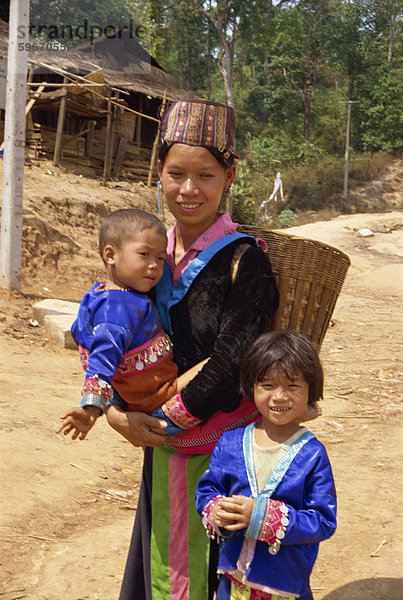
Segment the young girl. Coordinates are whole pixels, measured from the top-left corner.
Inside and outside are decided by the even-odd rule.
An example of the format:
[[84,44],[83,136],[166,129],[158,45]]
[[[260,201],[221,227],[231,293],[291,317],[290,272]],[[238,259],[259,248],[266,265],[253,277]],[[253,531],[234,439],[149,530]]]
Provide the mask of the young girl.
[[100,254],[106,268],[106,282],[96,282],[81,300],[77,318],[72,327],[72,334],[77,344],[85,374],[80,407],[73,408],[61,417],[63,423],[57,432],[72,433],[72,438],[84,439],[98,417],[102,414],[113,395],[112,386],[121,396],[119,403],[124,410],[136,410],[149,413],[166,421],[161,421],[165,433],[171,434],[183,431],[172,425],[159,408],[191,380],[204,363],[197,365],[177,379],[178,366],[173,362],[172,346],[169,338],[163,330],[157,309],[146,294],[160,281],[163,273],[167,241],[164,225],[155,215],[139,209],[122,209],[109,214],[101,224],[99,239]]
[[314,406],[323,394],[323,371],[317,354],[311,343],[301,333],[290,331],[264,333],[255,341],[246,354],[241,367],[241,387],[243,394],[253,400],[261,415],[261,421],[223,434],[214,450],[209,467],[200,480],[196,494],[196,506],[210,537],[218,536],[220,546],[218,573],[222,574],[216,600],[281,600],[293,598],[308,600],[313,598],[309,585],[309,577],[317,556],[319,542],[331,536],[336,529],[336,495],[331,467],[323,444],[298,421],[307,406]]

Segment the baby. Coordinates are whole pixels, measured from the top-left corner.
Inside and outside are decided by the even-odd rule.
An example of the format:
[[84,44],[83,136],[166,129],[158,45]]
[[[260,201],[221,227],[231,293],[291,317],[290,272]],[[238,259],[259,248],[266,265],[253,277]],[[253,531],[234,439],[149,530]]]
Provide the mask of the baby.
[[157,309],[147,294],[159,281],[163,274],[167,243],[165,227],[155,215],[139,209],[122,209],[109,214],[101,224],[99,239],[99,251],[106,268],[106,282],[96,282],[81,300],[76,321],[72,325],[72,335],[77,344],[85,375],[80,406],[71,409],[61,417],[63,423],[56,433],[72,434],[72,439],[84,439],[96,420],[105,410],[116,390],[123,400],[125,409],[146,412],[151,414],[184,387],[197,373],[204,363],[200,363],[179,378],[177,366],[173,361],[172,345],[168,336],[163,330]]

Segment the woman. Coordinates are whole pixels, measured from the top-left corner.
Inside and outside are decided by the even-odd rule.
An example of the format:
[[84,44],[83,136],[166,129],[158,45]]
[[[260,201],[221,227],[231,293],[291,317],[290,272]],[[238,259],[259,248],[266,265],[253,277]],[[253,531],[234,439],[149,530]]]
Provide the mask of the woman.
[[174,102],[163,115],[158,170],[168,207],[177,221],[168,234],[168,254],[166,271],[156,291],[157,304],[166,329],[172,337],[176,361],[181,374],[201,361],[208,360],[199,373],[184,390],[166,403],[159,414],[182,433],[169,437],[164,432],[164,421],[141,413],[124,413],[113,405],[108,411],[108,422],[134,445],[146,445],[143,478],[135,524],[120,600],[205,600],[212,597],[217,585],[215,572],[217,547],[209,541],[194,507],[194,498],[197,482],[208,465],[212,450],[222,431],[252,422],[256,417],[254,405],[239,395],[239,367],[241,359],[253,340],[268,327],[278,304],[278,293],[268,258],[254,239],[236,232],[237,226],[226,213],[217,213],[220,202],[229,191],[235,177],[234,112],[231,107],[206,101]]

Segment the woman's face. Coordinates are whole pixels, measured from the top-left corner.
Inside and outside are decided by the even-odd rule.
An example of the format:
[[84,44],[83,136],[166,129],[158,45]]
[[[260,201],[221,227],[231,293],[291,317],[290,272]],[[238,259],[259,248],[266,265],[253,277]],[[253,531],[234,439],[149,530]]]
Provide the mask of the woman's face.
[[226,168],[215,159],[208,150],[202,147],[179,144],[174,144],[167,153],[164,164],[158,163],[158,171],[164,191],[166,201],[170,211],[180,225],[199,229],[202,232],[215,222],[217,212],[224,190],[229,188],[235,178],[235,165]]

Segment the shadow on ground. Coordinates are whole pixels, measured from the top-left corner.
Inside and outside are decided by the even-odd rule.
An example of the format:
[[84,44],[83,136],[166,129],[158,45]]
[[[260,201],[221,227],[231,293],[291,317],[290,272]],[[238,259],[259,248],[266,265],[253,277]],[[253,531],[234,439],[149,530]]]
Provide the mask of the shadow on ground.
[[389,600],[401,598],[403,587],[403,579],[399,578],[372,578],[352,582],[341,587],[333,591],[322,599],[324,600]]

